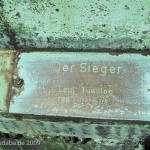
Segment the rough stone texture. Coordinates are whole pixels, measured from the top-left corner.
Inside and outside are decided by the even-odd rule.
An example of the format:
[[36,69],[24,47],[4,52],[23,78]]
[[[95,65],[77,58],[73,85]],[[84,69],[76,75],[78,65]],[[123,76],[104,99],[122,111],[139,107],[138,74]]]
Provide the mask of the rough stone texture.
[[139,50],[140,49],[149,49],[150,45],[150,0],[126,0],[122,1],[118,0],[91,0],[93,1],[85,0],[20,0],[0,0],[0,18],[1,16],[0,25],[0,49],[11,49],[39,48],[60,48],[83,49],[99,49],[103,48],[112,49],[129,49],[131,48]]
[[[150,136],[150,125],[142,124],[127,123],[111,122],[110,123],[106,122],[98,123],[84,122],[80,123],[69,121],[62,122],[54,119],[57,122],[45,118],[39,119],[33,116],[34,119],[30,118],[26,118],[25,116],[13,118],[13,116],[6,116],[10,118],[7,118],[4,116],[0,116],[0,131],[3,133],[12,134],[19,134],[23,135],[28,138],[39,138],[43,142],[41,138],[45,137],[49,139],[44,143],[45,150],[49,146],[52,150],[56,148],[64,150],[79,150],[77,149],[84,150],[84,149],[95,150],[142,150],[142,145],[139,143],[144,143],[145,139]],[[75,137],[78,139],[75,143],[74,140],[66,141],[66,137]],[[83,145],[82,140],[86,138],[92,139],[84,144]]]
[[[44,48],[42,49],[57,48],[84,49],[84,50],[93,49],[120,49],[125,50],[125,49],[148,50],[150,47],[150,0],[123,0],[125,1],[116,0],[50,0],[0,0],[0,49],[11,49]],[[150,136],[149,125],[133,126],[129,124],[119,125],[113,125],[106,122],[107,126],[101,123],[102,128],[98,127],[93,129],[98,133],[93,135],[94,145],[89,145],[84,148],[79,144],[75,145],[71,145],[72,149],[91,149],[98,150],[96,149],[107,150],[134,150],[133,139],[137,141],[141,139],[143,141],[145,137]],[[5,116],[0,119],[1,132],[27,133],[34,134],[34,132],[38,133],[47,134],[50,130],[53,135],[57,134],[61,136],[68,133],[64,131],[69,129],[65,125],[65,123],[55,123],[53,127],[53,122],[49,121],[48,122],[27,120],[21,120],[14,118],[12,122],[10,116]],[[83,128],[79,128],[72,122],[65,122],[71,125],[73,131],[69,131],[77,136],[81,136],[81,132],[85,136],[87,136],[85,131],[91,132],[92,125],[91,123],[79,124],[77,125]],[[47,143],[44,144],[41,149],[62,149],[67,149],[63,141],[59,142],[55,138],[52,143],[51,139],[50,142],[51,146]],[[109,127],[110,134],[108,134],[112,145],[108,145],[109,141],[105,136],[99,133],[104,133],[102,129],[106,131]],[[123,134],[123,138],[121,143],[116,141],[113,144],[113,139],[121,138]],[[1,149],[11,149],[5,146],[0,146]],[[100,141],[101,135],[106,140]],[[137,146],[137,149],[142,150],[141,146]],[[60,127],[60,126],[64,127],[63,132]],[[60,129],[58,134],[56,129]],[[52,128],[48,128],[50,124]],[[19,146],[18,149],[22,149]],[[99,124],[98,122],[95,126]]]
[[0,51],[0,110],[1,114],[3,112],[8,112],[8,102],[9,104],[8,99],[8,95],[10,88],[11,81],[12,77],[13,67],[13,62],[15,55],[15,51]]
[[[124,142],[121,146],[118,144],[111,143],[111,145],[107,146],[102,143],[103,144],[98,143],[100,144],[97,143],[93,140],[90,141],[85,144],[81,143],[81,141],[79,141],[76,143],[72,142],[74,141],[65,142],[67,141],[63,138],[65,137],[52,137],[45,136],[41,137],[32,138],[26,137],[22,137],[18,139],[8,138],[4,138],[4,137],[0,139],[0,145],[3,141],[4,144],[4,140],[7,142],[11,141],[11,142],[15,144],[15,143],[20,142],[20,143],[24,143],[24,145],[8,146],[10,145],[6,146],[4,145],[0,146],[0,149],[3,150],[34,150],[32,149],[41,150],[142,150],[142,146],[139,145],[139,148],[134,148],[133,144],[132,144],[133,142],[128,140]],[[29,141],[34,142],[39,141],[37,145],[26,145]],[[125,147],[128,145],[130,145],[130,148]],[[38,145],[39,144],[41,145]]]

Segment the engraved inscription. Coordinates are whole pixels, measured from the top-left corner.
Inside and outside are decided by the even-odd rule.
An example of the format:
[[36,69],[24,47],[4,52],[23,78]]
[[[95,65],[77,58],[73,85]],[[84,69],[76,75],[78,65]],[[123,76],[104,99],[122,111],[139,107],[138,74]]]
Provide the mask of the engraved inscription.
[[[75,101],[75,100],[74,96],[79,97],[80,97],[80,101],[77,103],[90,102],[95,102],[97,106],[98,104],[101,108],[102,104],[110,105],[114,103],[115,103],[115,96],[113,92],[113,88],[115,88],[108,84],[108,85],[104,87],[103,85],[97,85],[96,89],[90,82],[85,82],[87,83],[81,83],[76,87],[68,87],[59,85],[56,89],[52,89],[51,93],[57,93],[62,95],[62,97],[57,97],[59,98],[55,100],[63,104],[69,104],[73,101]],[[57,62],[54,66],[55,66],[54,72],[55,71],[59,73],[71,73],[71,76],[73,76],[74,72],[81,73],[81,74],[88,73],[86,74],[91,73],[91,74],[100,76],[105,77],[108,75],[120,75],[123,69],[123,67],[121,66],[117,66],[97,65],[92,63],[88,63],[70,64],[65,64]]]
[[106,119],[141,120],[150,120],[150,115],[149,111],[150,103],[150,93],[148,89],[150,89],[150,64],[149,57],[143,56],[139,54],[124,54],[117,56],[113,56],[109,54],[105,53],[61,53],[43,52],[45,53],[32,52],[30,53],[20,53],[16,69],[18,76],[24,80],[24,84],[23,91],[18,94],[14,94],[12,98],[14,102],[10,102],[10,112],[22,114],[23,113],[30,114],[56,116],[65,116],[91,118]]
[[112,67],[104,66],[93,65],[89,63],[81,63],[77,66],[73,64],[74,65],[69,65],[57,63],[56,66],[56,67],[55,71],[66,72],[71,72],[73,73],[75,69],[73,68],[78,67],[79,70],[77,70],[81,73],[92,73],[96,74],[99,73],[103,76],[106,76],[108,74],[120,74],[120,73],[122,69],[123,68],[119,66],[115,67],[111,66]]
[[99,85],[99,87],[97,88],[90,88],[86,87],[90,84],[88,83],[86,83],[84,87],[84,83],[81,83],[82,86],[79,88],[72,87],[70,88],[71,87],[66,88],[66,87],[64,88],[60,86],[58,88],[58,92],[62,93],[66,93],[74,95],[78,95],[76,94],[79,93],[83,95],[89,94],[96,95],[103,95],[101,94],[106,95],[112,95],[113,93],[112,89],[111,88],[110,90],[111,85],[108,85],[108,87],[109,89],[105,89],[101,86],[103,85]]
[[[113,91],[111,85],[107,85],[109,86],[106,88],[105,88],[101,85],[100,84],[98,88],[92,88],[86,87],[90,84],[88,83],[81,83],[81,86],[77,88],[75,87],[64,87],[58,86],[58,91],[57,90],[56,93],[58,92],[58,95],[59,93],[68,94],[66,95],[71,94],[70,98],[69,96],[63,97],[65,96],[61,97],[58,97],[58,101],[60,101],[60,103],[69,103],[74,100],[74,96],[83,96],[81,100],[83,102],[87,101],[88,100],[92,102],[92,101],[96,101],[97,103],[97,105],[101,105],[102,103],[111,104],[112,104],[113,100],[112,98],[113,94]],[[89,96],[90,95],[93,97],[91,98],[85,98],[85,96]]]

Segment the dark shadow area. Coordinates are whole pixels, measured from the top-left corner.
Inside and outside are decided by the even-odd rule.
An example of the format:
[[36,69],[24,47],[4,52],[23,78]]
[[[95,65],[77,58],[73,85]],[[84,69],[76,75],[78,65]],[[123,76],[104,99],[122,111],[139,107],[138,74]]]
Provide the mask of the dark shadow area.
[[149,137],[145,139],[144,144],[144,150],[150,150],[150,137]]

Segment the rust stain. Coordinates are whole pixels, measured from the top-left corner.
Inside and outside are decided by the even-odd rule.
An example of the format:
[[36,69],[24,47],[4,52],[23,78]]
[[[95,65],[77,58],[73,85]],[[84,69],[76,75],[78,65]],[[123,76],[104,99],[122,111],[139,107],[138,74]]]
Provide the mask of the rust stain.
[[1,107],[3,108],[2,112],[7,112],[9,111],[10,95],[11,92],[10,91],[11,88],[10,87],[12,84],[12,79],[14,66],[15,56],[15,51],[11,50],[6,50],[8,51],[4,50],[6,51],[0,51],[0,67],[1,79],[0,80],[1,84],[0,89],[2,94],[1,95],[0,99],[1,103]]
[[17,92],[13,97],[15,104],[11,102],[10,109],[10,113],[24,113],[38,115],[63,116],[90,118],[109,119],[146,120],[150,120],[150,112],[148,107],[150,106],[149,95],[147,91],[150,70],[149,69],[149,58],[141,55],[142,54],[124,54],[116,56],[105,53],[69,53],[65,52],[61,53],[57,52],[54,53],[50,52],[32,52],[30,53],[21,53],[19,56],[19,60],[17,63],[16,70],[21,66],[20,70],[16,76],[15,79],[19,78],[24,80],[24,86],[20,88],[14,88]]

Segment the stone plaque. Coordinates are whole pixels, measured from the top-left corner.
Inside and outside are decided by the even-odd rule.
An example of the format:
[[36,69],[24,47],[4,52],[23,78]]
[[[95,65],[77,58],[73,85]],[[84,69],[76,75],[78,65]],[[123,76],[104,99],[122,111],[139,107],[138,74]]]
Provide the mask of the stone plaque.
[[22,53],[18,56],[19,58],[14,73],[14,83],[19,83],[12,88],[12,97],[9,109],[10,113],[42,115],[51,116],[57,116],[80,117],[85,118],[108,119],[131,120],[137,120],[150,121],[150,57],[139,54],[121,54],[117,56],[106,53],[86,53],[80,52],[74,53],[70,52],[32,52],[30,53]]

